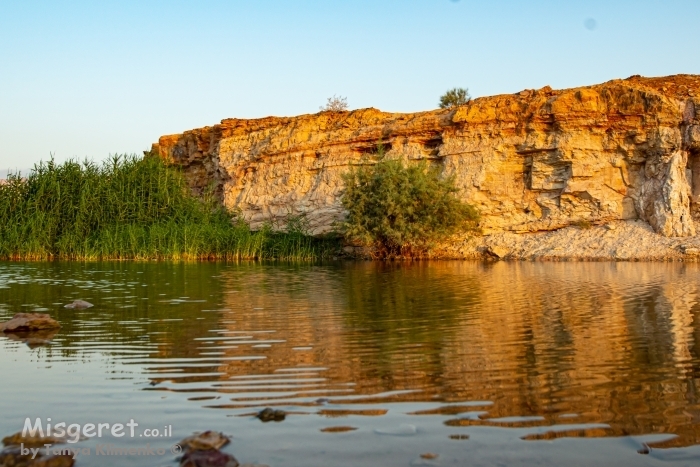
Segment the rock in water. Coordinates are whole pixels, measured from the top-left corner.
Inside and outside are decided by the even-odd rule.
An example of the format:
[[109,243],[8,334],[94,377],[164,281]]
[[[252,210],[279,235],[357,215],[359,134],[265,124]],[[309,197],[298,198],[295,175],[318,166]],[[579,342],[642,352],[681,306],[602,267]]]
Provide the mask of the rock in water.
[[6,449],[0,452],[0,467],[26,467],[30,465],[31,460],[31,456],[27,455],[21,455],[20,448],[16,447]]
[[267,422],[272,421],[279,422],[283,421],[286,417],[286,413],[281,410],[274,410],[271,408],[266,408],[259,412],[257,416],[262,422]]
[[30,463],[28,467],[74,467],[75,460],[69,455],[55,455],[57,456],[44,457],[37,459]]
[[180,441],[179,445],[184,449],[188,451],[201,450],[217,450],[224,446],[230,442],[230,438],[223,434],[223,433],[211,431],[206,431],[202,433],[197,433]]
[[89,308],[94,306],[94,305],[86,301],[80,300],[75,300],[75,301],[69,304],[65,305],[65,308],[72,309],[84,309]]
[[51,318],[49,314],[33,313],[18,313],[10,320],[0,324],[0,331],[7,333],[29,332],[43,330],[56,329],[60,328],[60,324],[55,320]]
[[194,450],[186,453],[182,458],[180,463],[180,467],[238,467],[239,465],[238,461],[232,456],[217,450]]
[[11,447],[0,452],[0,467],[73,467],[74,461],[70,455],[60,455],[47,457],[43,457],[39,452],[33,460],[30,455],[22,455],[19,447]]
[[42,447],[46,444],[57,444],[65,442],[64,438],[59,438],[51,436],[46,436],[42,437],[36,436],[24,436],[21,431],[14,434],[3,438],[2,441],[3,445],[10,447],[15,446],[19,446],[23,443],[25,447]]

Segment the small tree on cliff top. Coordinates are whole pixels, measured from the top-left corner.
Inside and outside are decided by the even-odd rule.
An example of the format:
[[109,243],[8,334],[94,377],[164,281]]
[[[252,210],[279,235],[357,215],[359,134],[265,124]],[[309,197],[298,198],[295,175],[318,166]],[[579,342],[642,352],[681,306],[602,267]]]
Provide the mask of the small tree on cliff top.
[[468,103],[471,99],[467,88],[453,88],[440,97],[439,107],[443,109],[450,108]]
[[341,201],[348,213],[346,220],[342,226],[346,237],[373,247],[375,256],[386,258],[402,256],[422,256],[438,241],[456,232],[476,230],[479,216],[475,208],[459,200],[455,195],[457,191],[453,177],[442,179],[438,169],[429,167],[425,162],[408,165],[399,160],[390,160],[383,157],[380,148],[379,161],[371,166],[364,165],[343,175],[346,187]]

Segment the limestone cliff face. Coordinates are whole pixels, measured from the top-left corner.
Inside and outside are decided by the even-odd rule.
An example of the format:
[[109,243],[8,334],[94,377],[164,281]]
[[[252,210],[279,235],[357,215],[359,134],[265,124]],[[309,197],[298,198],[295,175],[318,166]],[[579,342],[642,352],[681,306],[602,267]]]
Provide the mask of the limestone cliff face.
[[548,87],[514,94],[480,98],[455,109],[403,114],[387,113],[372,109],[343,112],[326,112],[289,118],[227,119],[217,125],[160,138],[152,152],[184,169],[193,189],[199,193],[211,184],[228,208],[238,208],[255,227],[268,220],[280,226],[289,215],[305,214],[314,233],[328,232],[343,215],[340,199],[343,189],[341,175],[355,165],[373,163],[372,155],[381,140],[388,156],[414,160],[426,159],[441,167],[445,175],[455,175],[461,198],[479,207],[484,233],[509,231],[519,233],[553,230],[584,221],[599,224],[616,220],[639,219],[648,222],[659,235],[680,237],[696,235],[693,216],[700,216],[700,75],[679,75],[660,78],[633,77],[593,86],[556,91]]

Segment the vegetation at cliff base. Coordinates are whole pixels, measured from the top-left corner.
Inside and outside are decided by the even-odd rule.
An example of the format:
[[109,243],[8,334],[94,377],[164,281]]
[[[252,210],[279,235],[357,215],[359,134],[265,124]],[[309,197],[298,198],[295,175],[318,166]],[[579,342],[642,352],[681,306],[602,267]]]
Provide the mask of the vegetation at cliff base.
[[453,178],[441,178],[438,168],[430,167],[424,162],[407,165],[401,161],[385,158],[380,149],[379,161],[372,165],[364,165],[344,175],[346,186],[342,202],[348,213],[342,228],[348,238],[373,248],[375,256],[383,258],[424,256],[435,243],[455,233],[476,230],[479,216],[475,208],[459,200],[455,195],[457,191]]
[[449,90],[444,94],[440,98],[439,107],[443,109],[450,108],[468,103],[471,99],[467,88],[454,88]]
[[241,217],[227,211],[210,195],[201,199],[192,195],[182,174],[155,157],[116,156],[102,164],[71,161],[60,164],[51,161],[37,165],[25,179],[13,174],[0,187],[0,259],[33,260],[58,259],[285,259],[304,260],[317,259],[334,254],[337,248],[336,241],[311,238],[303,229],[303,222],[291,222],[286,230],[275,232],[269,224],[254,232]]

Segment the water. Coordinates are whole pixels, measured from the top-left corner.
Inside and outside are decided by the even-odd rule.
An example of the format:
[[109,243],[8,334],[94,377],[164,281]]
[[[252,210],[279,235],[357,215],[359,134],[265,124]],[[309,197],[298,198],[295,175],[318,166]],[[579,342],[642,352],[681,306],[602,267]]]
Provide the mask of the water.
[[[697,265],[626,263],[502,263],[453,262],[389,263],[356,262],[322,265],[119,263],[0,263],[0,320],[9,319],[15,312],[48,312],[63,325],[48,345],[15,337],[0,338],[0,436],[20,431],[26,417],[70,424],[138,422],[134,437],[94,436],[71,446],[91,450],[77,456],[77,466],[177,466],[169,447],[194,431],[220,430],[234,437],[225,449],[241,462],[283,466],[469,466],[531,465],[700,466],[700,269]],[[140,448],[148,445],[168,451],[156,456],[97,456],[99,445]],[[285,421],[263,423],[253,415],[266,406],[288,411]],[[87,310],[68,310],[62,306],[79,297],[96,305]],[[167,433],[155,439],[139,436],[145,427]]]

